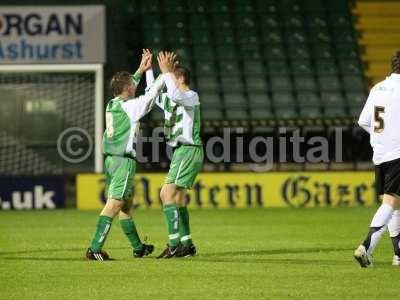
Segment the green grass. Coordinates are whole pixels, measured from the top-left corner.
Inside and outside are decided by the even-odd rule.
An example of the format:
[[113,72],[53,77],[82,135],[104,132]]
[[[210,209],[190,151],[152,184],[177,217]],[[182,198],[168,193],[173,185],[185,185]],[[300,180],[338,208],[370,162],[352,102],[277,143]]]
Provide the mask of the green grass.
[[[156,260],[154,256],[143,259],[133,259],[127,242],[120,229],[119,224],[115,220],[105,248],[116,261],[102,263],[85,261],[83,257],[94,228],[97,212],[81,212],[73,210],[26,212],[0,212],[0,299],[93,299],[97,298],[130,299],[214,299],[273,299],[277,298],[314,299],[366,298],[394,299],[398,297],[398,282],[400,271],[391,265],[392,250],[389,238],[385,236],[375,253],[375,268],[362,269],[353,261],[352,253],[363,237],[375,209],[371,208],[343,209],[303,209],[195,210],[191,212],[192,229],[199,255],[189,259]],[[164,248],[166,234],[162,214],[157,210],[137,211],[135,219],[142,236],[148,235],[156,247],[156,254]]]

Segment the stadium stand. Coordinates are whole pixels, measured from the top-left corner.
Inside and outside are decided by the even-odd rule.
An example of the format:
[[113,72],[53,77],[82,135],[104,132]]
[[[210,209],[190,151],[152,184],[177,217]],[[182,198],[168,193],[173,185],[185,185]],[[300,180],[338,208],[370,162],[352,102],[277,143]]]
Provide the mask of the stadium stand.
[[370,85],[374,84],[384,79],[388,74],[390,69],[388,60],[398,47],[398,43],[400,36],[398,29],[400,25],[400,2],[390,1],[368,2],[359,1],[353,8],[353,12],[356,17],[355,27],[360,33],[359,41],[362,59],[366,66],[366,74],[369,81]]
[[[357,40],[348,1],[333,1],[311,0],[300,1],[290,0],[281,1],[273,0],[230,0],[215,1],[197,0],[193,1],[175,0],[165,2],[157,0],[143,1],[140,9],[142,24],[144,31],[144,45],[156,50],[164,48],[175,50],[181,55],[184,64],[188,64],[193,71],[195,88],[199,91],[205,108],[203,118],[207,120],[231,120],[280,119],[297,121],[303,119],[326,121],[333,119],[345,120],[357,117],[366,93],[363,71],[359,56]],[[153,114],[155,120],[160,118],[160,114]]]

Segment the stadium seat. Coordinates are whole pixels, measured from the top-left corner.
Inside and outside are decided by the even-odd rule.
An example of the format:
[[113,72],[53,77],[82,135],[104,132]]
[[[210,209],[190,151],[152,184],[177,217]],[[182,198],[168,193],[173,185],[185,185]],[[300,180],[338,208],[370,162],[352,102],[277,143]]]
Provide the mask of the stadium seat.
[[210,60],[208,61],[214,60],[216,55],[215,54],[214,49],[208,46],[198,45],[197,45],[193,47],[193,49],[194,59],[197,60]]
[[322,92],[321,95],[321,100],[325,108],[328,107],[336,108],[340,107],[344,107],[344,98],[342,94],[338,92]]
[[292,89],[292,85],[290,77],[286,76],[274,76],[270,78],[271,84],[271,88],[273,91],[284,90],[282,91],[287,91]]
[[237,34],[238,42],[244,44],[254,44],[259,43],[259,40],[256,29],[254,28],[240,28],[237,30]]
[[144,36],[144,43],[150,47],[157,47],[162,45],[165,41],[163,32],[161,28],[151,28],[153,29],[145,30],[143,34]]
[[266,93],[268,89],[268,86],[266,80],[263,76],[246,76],[245,78],[246,82],[246,86],[248,93],[253,92],[251,91],[258,92],[262,92]]
[[235,41],[234,30],[228,27],[223,29],[222,29],[215,32],[214,35],[215,40],[217,44],[221,44],[226,46],[227,47],[232,47]]
[[231,3],[227,0],[222,0],[218,1],[211,1],[211,11],[216,12],[225,12],[223,13],[229,12],[230,4]]
[[358,76],[344,76],[343,79],[343,85],[345,90],[348,91],[364,91],[366,87],[365,86],[364,80],[362,76],[360,75]]
[[240,53],[242,58],[255,59],[261,59],[263,56],[261,54],[260,48],[258,44],[241,44],[239,48],[240,48]]
[[275,108],[275,117],[281,119],[293,119],[298,118],[299,115],[298,114],[297,109],[293,106],[284,107],[280,106]]
[[295,106],[296,103],[294,97],[292,93],[284,92],[274,92],[273,95],[273,99],[274,107],[289,107]]
[[246,13],[250,13],[254,12],[254,7],[252,2],[250,1],[238,0],[234,0],[233,3],[233,9],[235,12],[239,12],[241,13],[245,12]]
[[164,8],[167,13],[183,13],[189,10],[188,9],[186,5],[186,2],[188,1],[182,0],[168,0],[168,5],[165,5]]
[[337,76],[318,76],[317,78],[320,90],[325,91],[336,91],[340,90],[341,86],[339,79]]
[[265,93],[259,93],[251,92],[253,93],[249,93],[249,103],[251,108],[266,108],[270,109],[272,106],[272,101],[270,97]]
[[288,43],[292,43],[297,44],[302,43],[306,43],[308,42],[308,38],[306,33],[304,30],[300,29],[293,29],[291,30],[286,32],[286,36]]
[[194,13],[194,15],[196,15],[200,13],[204,13],[206,12],[208,7],[208,3],[207,0],[190,0],[192,1],[187,1],[188,9],[188,11]]
[[297,76],[295,77],[294,78],[294,86],[297,91],[314,91],[318,88],[317,87],[315,80],[313,76]]
[[216,48],[216,52],[218,60],[238,60],[240,57],[235,47],[226,47],[226,45],[217,45]]
[[320,59],[315,62],[317,73],[320,75],[335,75],[338,73],[338,69],[336,64],[334,60],[328,59]]
[[307,107],[300,107],[299,110],[299,116],[300,118],[311,119],[315,119],[322,118],[322,114],[321,110],[317,107],[309,107],[305,106]]
[[219,86],[217,77],[213,76],[199,77],[197,77],[197,87],[200,92],[205,91],[213,91],[215,92],[219,90]]
[[293,74],[296,75],[313,75],[314,73],[313,67],[311,61],[308,59],[293,59],[291,62],[291,69]]
[[283,60],[269,60],[267,64],[267,68],[270,74],[273,75],[287,75],[289,74],[289,70],[288,66],[287,61]]
[[224,61],[220,63],[220,70],[222,77],[237,76],[241,75],[240,74],[240,71],[238,62],[236,61]]
[[255,15],[250,11],[242,11],[238,10],[240,11],[236,11],[234,15],[233,15],[235,23],[235,26],[240,29],[255,29],[256,27],[256,22]]
[[210,32],[206,29],[202,28],[198,28],[200,29],[193,30],[190,32],[191,36],[191,43],[196,44],[210,44],[211,42]]
[[284,26],[288,27],[291,29],[295,28],[302,29],[303,29],[304,25],[303,17],[295,15],[294,16],[292,15],[285,16],[284,14],[283,18],[283,22]]
[[174,28],[173,30],[169,30],[167,31],[171,33],[167,35],[167,40],[169,45],[173,47],[183,47],[189,44],[189,39],[186,34],[186,31],[182,29]]
[[346,95],[347,102],[349,107],[355,107],[362,108],[366,102],[367,96],[364,92],[347,92]]
[[336,45],[336,54],[338,58],[343,59],[359,59],[359,53],[358,55],[357,45],[354,43],[342,43]]
[[166,14],[165,17],[165,25],[170,28],[174,28],[181,29],[185,28],[187,25],[187,15],[183,13],[175,13],[173,14]]
[[312,56],[317,60],[332,60],[334,57],[333,50],[330,44],[326,43],[314,43],[311,48]]
[[266,73],[266,71],[263,62],[258,60],[259,61],[255,60],[249,61],[251,60],[245,60],[243,63],[243,71],[246,77],[247,76],[258,75],[262,75]]
[[247,100],[242,93],[224,93],[223,95],[225,106],[228,108],[239,108],[246,109],[248,105],[247,104]]
[[261,119],[263,120],[268,119],[272,119],[274,118],[274,114],[272,113],[271,109],[263,108],[258,108],[260,107],[255,108],[251,107],[250,110],[250,115],[251,119],[257,120]]
[[271,14],[265,14],[265,13],[260,16],[261,22],[260,24],[263,31],[265,32],[269,29],[274,29],[275,27],[275,31],[279,26],[280,28],[280,20],[277,14],[276,14],[272,12]]
[[144,17],[143,18],[143,27],[146,28],[162,28],[164,25],[162,19],[162,15],[159,13],[146,13]]
[[266,45],[275,44],[280,44],[284,42],[284,40],[283,35],[281,31],[277,29],[271,30],[269,29],[267,29],[263,32],[262,37],[262,42],[266,44]]
[[286,52],[284,46],[281,44],[273,44],[266,47],[265,48],[265,56],[267,60],[276,60],[274,59],[281,60],[285,60],[286,58]]
[[146,2],[146,5],[142,5],[142,12],[145,13],[151,13],[160,12],[161,10],[161,1],[159,0],[150,0]]
[[222,78],[221,76],[221,87],[223,91],[224,92],[228,92],[232,91],[239,92],[243,91],[243,83],[240,77],[238,76],[231,77],[227,77],[223,76]]
[[324,108],[324,117],[327,118],[338,118],[338,117],[342,118],[347,116],[347,114],[345,108],[340,106],[332,107],[328,106]]
[[212,17],[214,27],[216,31],[225,28],[231,28],[233,27],[232,22],[230,15],[231,14],[225,13],[226,14],[220,13],[216,13],[211,15]]
[[216,92],[203,92],[199,94],[200,100],[202,107],[211,108],[221,109],[222,107],[222,101],[219,94]]
[[219,120],[223,119],[223,117],[222,110],[217,109],[213,109],[206,107],[202,107],[201,116],[202,119],[213,120]]
[[195,30],[196,30],[196,28],[208,29],[209,25],[209,22],[208,15],[199,13],[194,13],[189,15],[189,21],[190,31]]
[[[289,57],[290,55],[291,60],[304,59],[310,59],[311,55],[308,45],[302,44],[290,44],[289,46],[288,53]],[[284,55],[284,51],[280,49],[278,50],[281,50],[282,55]]]
[[357,59],[352,59],[354,60],[348,59],[344,59],[339,61],[340,70],[343,75],[347,75],[362,74],[361,66],[359,60]]
[[245,110],[242,108],[232,108],[228,107],[225,111],[225,118],[228,120],[245,120],[249,119],[249,114],[248,116],[247,110]]
[[212,76],[218,73],[217,72],[216,64],[212,61],[195,60],[195,68],[197,76],[200,77]]

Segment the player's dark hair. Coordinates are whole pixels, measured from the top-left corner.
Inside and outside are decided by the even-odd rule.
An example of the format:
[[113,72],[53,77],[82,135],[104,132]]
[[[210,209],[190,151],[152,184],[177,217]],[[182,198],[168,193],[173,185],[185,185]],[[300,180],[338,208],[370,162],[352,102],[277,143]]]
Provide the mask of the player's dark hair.
[[125,87],[125,86],[130,85],[132,81],[131,74],[125,71],[121,71],[123,72],[118,72],[112,77],[111,82],[110,84],[113,95],[116,96],[122,93]]
[[184,82],[186,85],[190,85],[191,80],[190,73],[189,69],[183,66],[179,66],[179,65],[175,67],[174,73],[177,78],[182,77],[183,77],[184,81]]
[[396,52],[393,56],[391,62],[391,71],[392,73],[396,73],[400,74],[400,49],[396,51]]

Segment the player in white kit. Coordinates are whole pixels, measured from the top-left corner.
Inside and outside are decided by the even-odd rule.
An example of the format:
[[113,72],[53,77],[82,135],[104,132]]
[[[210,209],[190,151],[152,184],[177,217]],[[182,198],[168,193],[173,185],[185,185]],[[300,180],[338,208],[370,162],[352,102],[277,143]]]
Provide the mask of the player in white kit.
[[372,264],[372,254],[381,237],[388,226],[394,249],[393,265],[400,266],[400,164],[400,50],[398,50],[392,58],[392,73],[385,80],[375,85],[371,90],[368,98],[359,118],[358,124],[370,134],[370,143],[373,149],[373,162],[375,166],[375,172],[376,190],[378,195],[383,196],[381,205],[373,217],[367,236],[361,245],[355,250],[354,257],[360,263],[361,267],[366,267]]

